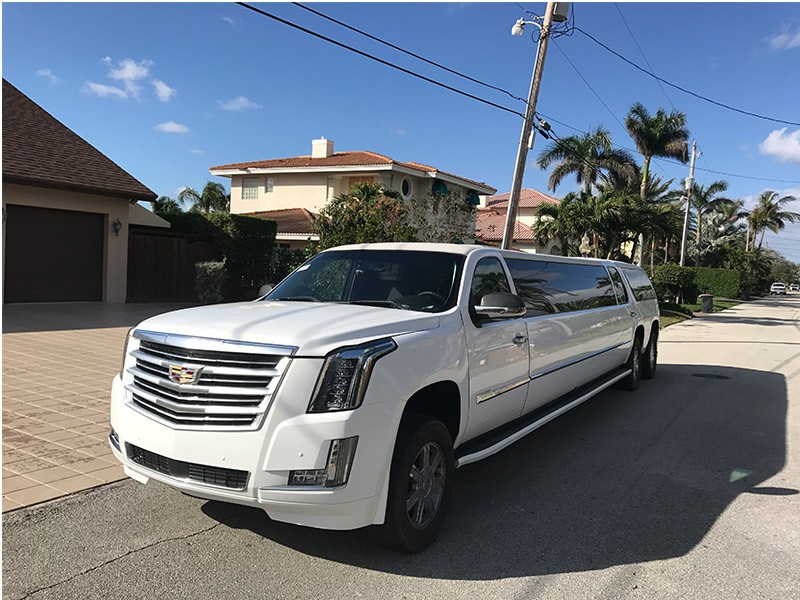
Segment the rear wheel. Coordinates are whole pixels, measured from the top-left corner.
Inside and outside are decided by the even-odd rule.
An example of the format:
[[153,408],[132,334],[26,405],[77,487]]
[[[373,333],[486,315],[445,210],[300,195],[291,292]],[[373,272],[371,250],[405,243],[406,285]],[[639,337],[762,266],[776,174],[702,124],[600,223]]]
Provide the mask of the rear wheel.
[[642,343],[638,335],[634,340],[630,355],[626,366],[630,371],[629,375],[622,379],[620,382],[622,388],[631,391],[635,391],[639,386],[642,374]]
[[440,532],[451,493],[455,464],[450,433],[440,421],[428,417],[410,414],[404,418],[399,431],[392,464],[385,522],[376,533],[378,542],[391,548],[409,553],[419,552],[433,542]]
[[647,348],[642,358],[641,373],[642,378],[647,379],[652,379],[655,374],[657,366],[657,357],[658,349],[657,345],[658,341],[658,329],[653,328]]

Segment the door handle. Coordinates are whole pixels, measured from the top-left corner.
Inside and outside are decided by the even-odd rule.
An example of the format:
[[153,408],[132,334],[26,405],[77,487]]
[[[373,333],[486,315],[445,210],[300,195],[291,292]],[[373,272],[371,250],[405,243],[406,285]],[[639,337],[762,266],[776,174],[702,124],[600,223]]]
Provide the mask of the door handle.
[[629,313],[631,317],[636,317],[637,315],[636,311],[630,311],[630,313]]
[[512,340],[515,345],[520,345],[526,342],[528,338],[527,337],[526,335],[521,334],[517,334]]

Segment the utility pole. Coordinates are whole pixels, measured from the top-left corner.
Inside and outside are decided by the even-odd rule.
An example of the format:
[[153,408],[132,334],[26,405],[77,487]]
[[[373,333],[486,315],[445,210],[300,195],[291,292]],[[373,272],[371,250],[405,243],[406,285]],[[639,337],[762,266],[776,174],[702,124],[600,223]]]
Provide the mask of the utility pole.
[[[512,185],[509,197],[504,236],[501,247],[508,250],[512,245],[520,194],[528,150],[533,147],[533,122],[549,39],[556,6],[556,2],[548,2],[541,30],[527,104],[527,108],[520,137]],[[559,20],[565,20],[564,16],[560,16]],[[558,3],[563,7],[565,3]]]
[[696,140],[693,140],[689,177],[687,178],[685,183],[686,191],[686,206],[681,248],[680,265],[685,267],[686,247],[687,243],[692,192],[694,177],[694,171],[697,152],[697,147]]

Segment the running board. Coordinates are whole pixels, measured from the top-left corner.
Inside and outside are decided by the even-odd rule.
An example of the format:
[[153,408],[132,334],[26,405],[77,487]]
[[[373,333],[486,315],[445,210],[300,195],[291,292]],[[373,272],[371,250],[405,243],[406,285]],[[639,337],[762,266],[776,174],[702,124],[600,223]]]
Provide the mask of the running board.
[[480,436],[474,440],[470,441],[456,449],[456,466],[459,467],[482,460],[504,449],[550,421],[584,402],[629,375],[631,371],[628,367],[623,367],[580,387],[565,396],[550,403],[496,430]]

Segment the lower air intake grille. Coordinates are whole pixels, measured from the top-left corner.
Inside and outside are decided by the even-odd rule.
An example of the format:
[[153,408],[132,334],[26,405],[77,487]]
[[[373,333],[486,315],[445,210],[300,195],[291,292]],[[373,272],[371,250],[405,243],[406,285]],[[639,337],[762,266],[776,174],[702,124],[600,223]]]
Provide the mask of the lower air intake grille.
[[242,490],[246,489],[249,473],[245,471],[216,467],[179,461],[162,456],[131,444],[126,444],[127,454],[130,460],[144,467],[172,477],[235,490]]

